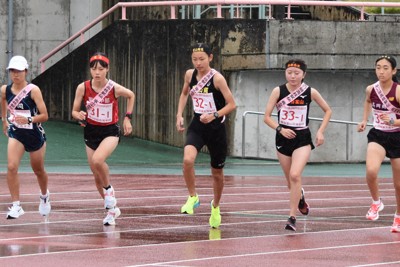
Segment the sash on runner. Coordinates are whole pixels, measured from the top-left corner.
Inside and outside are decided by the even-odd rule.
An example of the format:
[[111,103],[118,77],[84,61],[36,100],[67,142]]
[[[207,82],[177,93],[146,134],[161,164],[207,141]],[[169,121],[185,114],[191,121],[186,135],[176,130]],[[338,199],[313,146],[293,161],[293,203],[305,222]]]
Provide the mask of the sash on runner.
[[14,97],[14,98],[8,105],[8,110],[9,110],[11,114],[13,114],[15,110],[18,105],[29,93],[34,87],[34,85],[33,84],[29,84],[21,90],[18,94],[18,95]]
[[397,108],[392,105],[386,96],[383,92],[380,86],[379,81],[378,80],[373,86],[378,96],[381,101],[386,107],[388,110],[392,112],[398,114],[396,115],[400,115],[400,108]]
[[193,95],[200,91],[207,83],[217,72],[215,69],[211,69],[197,84],[197,85],[190,90],[189,94],[193,97]]
[[114,82],[111,80],[109,80],[103,89],[97,94],[95,98],[94,97],[91,101],[87,101],[86,105],[86,109],[89,110],[93,108],[105,98],[114,86]]
[[22,125],[15,122],[15,118],[16,116],[20,116],[27,117],[25,118],[31,117],[31,111],[29,110],[16,110],[16,108],[19,104],[29,93],[34,87],[34,85],[33,84],[29,84],[21,90],[8,105],[7,109],[9,110],[10,115],[8,118],[9,122],[14,124],[17,128],[28,129],[33,129],[33,125],[31,124],[24,124]]
[[299,88],[298,88],[295,90],[290,94],[284,98],[279,101],[276,105],[277,110],[279,111],[283,108],[282,107],[288,104],[299,96],[310,86],[306,85],[308,84],[302,83]]

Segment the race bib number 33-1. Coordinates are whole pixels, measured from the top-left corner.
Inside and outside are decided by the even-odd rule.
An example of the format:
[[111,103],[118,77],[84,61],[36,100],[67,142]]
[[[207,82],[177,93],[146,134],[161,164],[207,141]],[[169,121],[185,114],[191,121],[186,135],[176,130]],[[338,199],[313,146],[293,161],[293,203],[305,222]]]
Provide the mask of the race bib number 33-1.
[[280,118],[279,123],[290,127],[306,127],[307,107],[308,106],[284,106],[280,111]]

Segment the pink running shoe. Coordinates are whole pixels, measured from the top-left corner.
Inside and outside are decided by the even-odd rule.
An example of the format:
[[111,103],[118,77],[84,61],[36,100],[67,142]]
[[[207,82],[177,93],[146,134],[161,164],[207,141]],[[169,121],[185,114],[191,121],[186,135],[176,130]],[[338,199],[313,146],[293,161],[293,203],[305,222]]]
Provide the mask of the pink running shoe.
[[394,218],[393,224],[391,228],[391,232],[393,232],[400,233],[400,218]]
[[379,212],[383,210],[384,209],[384,205],[382,201],[381,200],[380,204],[371,204],[371,206],[366,215],[366,218],[369,220],[375,221],[375,220],[379,219]]

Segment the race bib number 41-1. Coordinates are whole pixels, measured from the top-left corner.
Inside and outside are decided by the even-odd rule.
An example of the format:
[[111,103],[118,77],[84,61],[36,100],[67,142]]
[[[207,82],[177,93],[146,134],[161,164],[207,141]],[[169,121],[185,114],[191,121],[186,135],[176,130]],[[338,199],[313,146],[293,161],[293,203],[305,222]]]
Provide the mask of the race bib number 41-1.
[[284,106],[280,111],[280,117],[279,124],[284,125],[291,127],[306,127],[307,107],[308,106]]

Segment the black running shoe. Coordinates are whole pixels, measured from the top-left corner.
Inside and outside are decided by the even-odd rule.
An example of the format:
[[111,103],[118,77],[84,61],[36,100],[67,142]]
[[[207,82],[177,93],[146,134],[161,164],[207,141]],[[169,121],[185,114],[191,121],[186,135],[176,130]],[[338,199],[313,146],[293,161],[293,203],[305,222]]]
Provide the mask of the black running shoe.
[[287,223],[285,227],[286,230],[296,231],[296,225],[295,227],[296,222],[296,218],[293,216],[292,216],[288,218]]
[[304,215],[308,215],[309,213],[310,208],[308,203],[305,201],[304,190],[302,187],[301,192],[301,196],[298,206],[299,211]]

